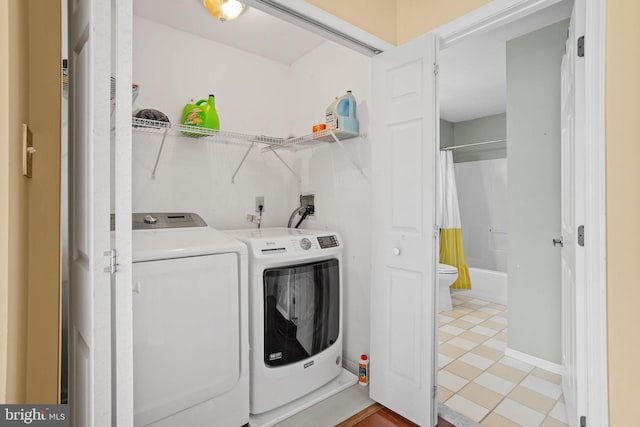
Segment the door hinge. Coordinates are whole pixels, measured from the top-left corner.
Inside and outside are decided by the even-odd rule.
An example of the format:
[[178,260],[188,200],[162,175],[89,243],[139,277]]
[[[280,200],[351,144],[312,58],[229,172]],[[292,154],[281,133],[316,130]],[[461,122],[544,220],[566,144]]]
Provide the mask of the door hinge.
[[584,231],[584,225],[580,225],[578,228],[577,236],[578,244],[579,246],[584,247],[584,240],[585,236]]
[[437,386],[433,386],[432,391],[432,399],[435,399],[437,395]]
[[438,63],[434,63],[434,73],[437,77],[439,74],[439,65]]
[[580,419],[580,427],[587,427],[586,416],[581,416]]
[[585,38],[586,37],[582,36],[578,38],[577,43],[577,51],[578,57],[584,57],[585,53]]
[[109,265],[103,270],[106,272],[112,274],[116,273],[118,270],[117,257],[117,253],[115,249],[113,249],[105,252],[104,253],[105,256],[109,257]]

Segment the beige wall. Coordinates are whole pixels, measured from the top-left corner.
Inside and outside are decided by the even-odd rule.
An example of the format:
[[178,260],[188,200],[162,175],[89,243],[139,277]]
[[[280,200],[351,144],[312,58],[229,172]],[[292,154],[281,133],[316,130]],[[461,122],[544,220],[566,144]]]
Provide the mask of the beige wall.
[[[58,401],[59,376],[60,261],[59,257],[60,191],[60,2],[45,0],[0,0],[0,103],[0,386],[0,403],[54,403]],[[34,157],[32,180],[21,175],[21,123],[27,123],[33,133],[34,146],[37,151]]]
[[33,161],[33,177],[29,180],[28,213],[29,236],[28,242],[29,262],[27,368],[27,378],[26,401],[30,403],[54,403],[58,401],[59,380],[60,282],[60,178],[61,116],[61,2],[49,0],[29,0],[29,125],[33,133],[33,144],[37,151]]
[[[637,425],[635,409],[638,385],[640,381],[640,363],[637,362],[639,347],[633,328],[640,325],[640,311],[634,305],[640,298],[640,289],[636,267],[640,253],[637,243],[640,239],[640,230],[636,225],[640,208],[640,193],[637,189],[640,178],[640,145],[638,141],[636,121],[639,113],[640,81],[637,76],[640,68],[640,46],[632,41],[640,40],[640,25],[636,22],[640,12],[640,2],[633,0],[607,0],[606,61],[606,141],[607,274],[609,393],[610,427],[619,427]],[[397,0],[397,42],[403,43],[452,20],[490,1],[487,0]],[[327,8],[331,12],[336,5]],[[344,19],[353,21],[349,16]]]
[[417,37],[440,26],[481,6],[490,2],[490,0],[397,0],[397,43],[401,44]]
[[8,4],[7,0],[1,0],[0,5],[0,403],[6,402],[7,347],[7,335],[8,331],[7,318],[8,303],[7,299],[8,291],[8,225],[9,211],[7,202],[9,195],[9,176],[8,172],[9,164],[8,146],[7,142],[9,138],[9,119],[8,115],[9,109],[8,95],[9,87],[9,68],[8,64],[9,50],[9,27]]
[[637,360],[640,349],[638,342],[636,328],[640,323],[640,312],[634,304],[640,297],[640,283],[637,272],[639,254],[638,243],[640,239],[640,230],[637,226],[640,209],[640,165],[640,143],[637,131],[637,124],[639,112],[640,84],[638,73],[640,66],[640,48],[637,43],[629,42],[640,40],[640,27],[637,20],[640,15],[640,2],[629,0],[607,0],[606,65],[607,80],[606,89],[606,157],[607,179],[606,189],[607,199],[607,282],[608,314],[610,419],[612,427],[638,425],[637,405],[638,387],[640,383],[640,365]]
[[310,3],[368,32],[377,36],[382,39],[396,45],[396,1],[401,2],[404,0],[351,0],[347,1],[341,0],[306,0]]
[[0,83],[8,95],[0,97],[0,116],[4,122],[0,129],[2,136],[0,140],[0,176],[0,204],[2,211],[0,218],[1,237],[0,262],[5,263],[4,268],[0,268],[0,299],[6,304],[0,311],[3,316],[0,320],[1,329],[6,331],[6,378],[2,385],[6,390],[2,403],[19,403],[25,400],[27,298],[28,255],[27,250],[27,180],[21,176],[21,123],[27,123],[28,115],[27,97],[28,93],[28,15],[27,2],[19,0],[0,0],[2,41],[4,46],[0,52],[5,74],[1,78]]
[[393,44],[402,44],[485,4],[492,0],[352,0],[348,1],[340,0],[308,0],[306,1],[376,36]]

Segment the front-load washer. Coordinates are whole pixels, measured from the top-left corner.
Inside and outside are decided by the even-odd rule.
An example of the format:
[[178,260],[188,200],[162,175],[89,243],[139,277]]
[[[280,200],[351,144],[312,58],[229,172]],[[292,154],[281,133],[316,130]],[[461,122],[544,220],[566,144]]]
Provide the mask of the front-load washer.
[[208,227],[198,215],[190,213],[133,214],[133,345],[134,425],[160,427],[191,426],[221,426],[238,427],[249,423],[249,410],[247,249],[245,245],[223,233]]
[[342,373],[342,241],[336,232],[281,228],[259,229],[227,231],[230,235],[246,243],[249,250],[250,344],[250,413],[260,414],[291,402],[321,387]]

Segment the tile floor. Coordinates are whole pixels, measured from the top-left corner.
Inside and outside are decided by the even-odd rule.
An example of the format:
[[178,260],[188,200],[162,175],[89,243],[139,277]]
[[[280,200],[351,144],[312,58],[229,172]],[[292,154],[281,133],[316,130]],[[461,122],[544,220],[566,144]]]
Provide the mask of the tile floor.
[[439,346],[438,369],[439,401],[483,426],[490,427],[509,427],[513,426],[536,427],[567,427],[566,414],[559,375],[532,366],[504,355],[507,337],[506,306],[468,297],[457,291],[452,296],[453,310],[439,313]]

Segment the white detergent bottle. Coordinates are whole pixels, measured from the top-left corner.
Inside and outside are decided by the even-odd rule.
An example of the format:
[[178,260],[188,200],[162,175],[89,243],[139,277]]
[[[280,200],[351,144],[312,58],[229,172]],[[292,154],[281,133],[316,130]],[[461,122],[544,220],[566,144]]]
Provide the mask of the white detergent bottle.
[[327,129],[333,129],[338,127],[338,118],[337,107],[339,99],[338,97],[335,97],[334,101],[327,107],[326,112],[326,119],[325,121]]
[[338,99],[337,109],[338,119],[338,127],[342,130],[359,133],[359,123],[356,114],[356,101],[350,89],[345,95]]

